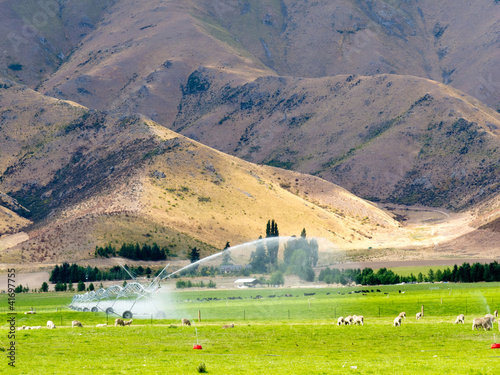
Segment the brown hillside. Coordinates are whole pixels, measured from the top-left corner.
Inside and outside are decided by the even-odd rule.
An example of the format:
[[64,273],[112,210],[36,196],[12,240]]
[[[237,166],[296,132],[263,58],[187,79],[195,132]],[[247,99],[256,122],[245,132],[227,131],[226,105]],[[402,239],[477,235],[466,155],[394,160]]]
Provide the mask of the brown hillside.
[[[316,79],[304,79],[288,77],[263,77],[240,87],[214,87],[206,92],[184,94],[174,129],[213,147],[257,163],[264,163],[319,176],[345,187],[356,194],[366,198],[401,203],[446,207],[457,210],[466,208],[496,194],[500,177],[497,172],[500,122],[500,115],[474,99],[448,86],[424,79],[406,76],[384,75],[369,77],[351,75]],[[200,73],[200,79],[211,81],[211,72]]]
[[244,48],[283,76],[319,77],[347,74],[374,75],[384,73],[418,76],[446,83],[482,100],[496,109],[500,109],[499,93],[500,81],[498,39],[500,12],[500,3],[492,0],[469,1],[461,0],[431,1],[387,1],[355,0],[299,2],[293,0],[240,2],[199,0],[208,13],[241,42]]
[[[202,247],[205,254],[223,246],[227,241],[236,244],[255,239],[262,234],[266,221],[272,217],[278,222],[282,235],[298,235],[305,226],[309,235],[324,237],[341,247],[351,248],[377,242],[377,237],[405,231],[388,215],[375,206],[354,196],[343,189],[319,178],[250,163],[211,149],[168,130],[143,117],[117,117],[63,101],[45,97],[29,89],[2,80],[0,108],[10,115],[1,130],[1,134],[16,134],[1,151],[0,159],[6,160],[0,180],[0,188],[30,212],[17,211],[33,221],[25,230],[29,239],[3,249],[0,259],[2,263],[67,261],[92,257],[96,245],[127,242],[156,242],[169,246],[182,257],[191,245]],[[55,123],[54,118],[65,119]]]

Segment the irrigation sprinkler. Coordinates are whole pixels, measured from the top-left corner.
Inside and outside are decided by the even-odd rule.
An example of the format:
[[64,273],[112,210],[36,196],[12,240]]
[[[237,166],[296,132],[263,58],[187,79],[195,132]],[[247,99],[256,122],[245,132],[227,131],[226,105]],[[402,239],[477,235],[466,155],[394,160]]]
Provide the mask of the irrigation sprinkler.
[[[69,307],[74,310],[86,312],[92,311],[93,312],[104,311],[107,315],[114,314],[119,315],[126,319],[131,319],[134,314],[138,313],[133,311],[139,301],[148,301],[156,311],[156,318],[164,318],[164,313],[156,308],[153,302],[153,294],[157,292],[161,287],[159,282],[169,276],[166,271],[169,265],[168,263],[149,285],[145,286],[138,281],[130,282],[123,287],[119,285],[113,285],[105,289],[101,288],[96,292],[92,291],[87,293],[74,295]],[[133,280],[137,278],[123,266],[122,267]]]

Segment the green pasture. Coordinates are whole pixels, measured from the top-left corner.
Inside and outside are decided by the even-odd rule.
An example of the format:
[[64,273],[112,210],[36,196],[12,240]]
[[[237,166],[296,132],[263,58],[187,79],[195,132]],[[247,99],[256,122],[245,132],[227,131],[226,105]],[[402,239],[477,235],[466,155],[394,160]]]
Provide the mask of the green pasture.
[[430,269],[432,269],[435,273],[439,270],[444,271],[448,267],[451,271],[453,268],[453,266],[410,266],[406,267],[393,267],[387,268],[392,271],[397,275],[407,277],[411,275],[418,276],[419,272],[426,276],[428,275]]
[[[66,374],[70,373],[93,374],[196,374],[198,365],[203,361],[209,374],[261,374],[275,371],[285,374],[327,374],[338,373],[371,374],[391,373],[406,374],[431,374],[449,372],[456,374],[495,374],[499,366],[500,350],[491,348],[491,344],[500,340],[497,322],[492,331],[471,331],[471,320],[500,308],[500,283],[460,284],[440,284],[425,284],[346,288],[202,290],[172,290],[163,296],[170,306],[166,309],[167,319],[159,320],[149,317],[134,320],[131,327],[112,327],[115,316],[98,313],[75,312],[64,307],[71,299],[71,293],[20,294],[16,296],[16,326],[44,326],[38,330],[16,330],[16,370],[9,368],[7,356],[3,356],[0,368],[23,374]],[[7,315],[7,296],[0,294],[0,350],[6,354],[9,350]],[[334,324],[337,316],[364,315],[365,326],[338,326]],[[393,318],[403,310],[408,314],[401,327],[392,327]],[[466,314],[466,325],[452,324],[459,313]],[[190,318],[195,325],[189,327],[180,326],[181,317]],[[424,305],[425,317],[418,322],[414,316]],[[85,328],[71,328],[72,319],[80,320]],[[52,320],[58,327],[54,330],[45,329],[47,320]],[[30,315],[22,314],[32,307],[36,308],[38,314]],[[111,326],[104,328],[95,328],[96,323],[107,323]],[[235,328],[221,329],[227,323],[235,323]],[[193,344],[202,344],[203,350],[193,350]],[[366,293],[348,293],[360,290],[370,291]]]

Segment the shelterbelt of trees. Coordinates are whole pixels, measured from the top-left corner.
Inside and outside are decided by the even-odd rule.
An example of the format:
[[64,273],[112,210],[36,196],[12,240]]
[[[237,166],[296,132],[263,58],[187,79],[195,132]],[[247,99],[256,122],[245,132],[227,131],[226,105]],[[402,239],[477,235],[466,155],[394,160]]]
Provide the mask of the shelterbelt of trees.
[[154,243],[152,245],[135,243],[136,244],[128,243],[123,243],[118,251],[111,243],[103,247],[96,246],[95,253],[95,257],[106,257],[106,258],[118,256],[125,258],[134,260],[155,261],[166,260],[170,257],[176,257],[178,254],[171,253],[169,248],[165,247],[161,247]]
[[443,270],[438,269],[436,272],[431,268],[426,276],[420,273],[416,276],[412,274],[409,276],[401,276],[385,268],[381,268],[375,272],[372,268],[342,270],[326,268],[319,273],[318,280],[328,284],[337,283],[344,285],[354,282],[363,285],[383,285],[414,282],[485,282],[500,281],[500,264],[496,261],[489,264],[472,263],[464,263],[460,266],[455,265],[451,270],[449,267]]

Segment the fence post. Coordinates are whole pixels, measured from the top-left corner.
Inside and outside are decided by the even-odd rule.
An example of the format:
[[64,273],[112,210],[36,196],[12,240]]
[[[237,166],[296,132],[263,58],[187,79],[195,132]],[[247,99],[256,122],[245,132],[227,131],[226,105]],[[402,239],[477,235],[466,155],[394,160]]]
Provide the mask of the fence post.
[[424,305],[421,306],[422,318],[424,315]]
[[201,322],[201,310],[198,310],[198,321]]

